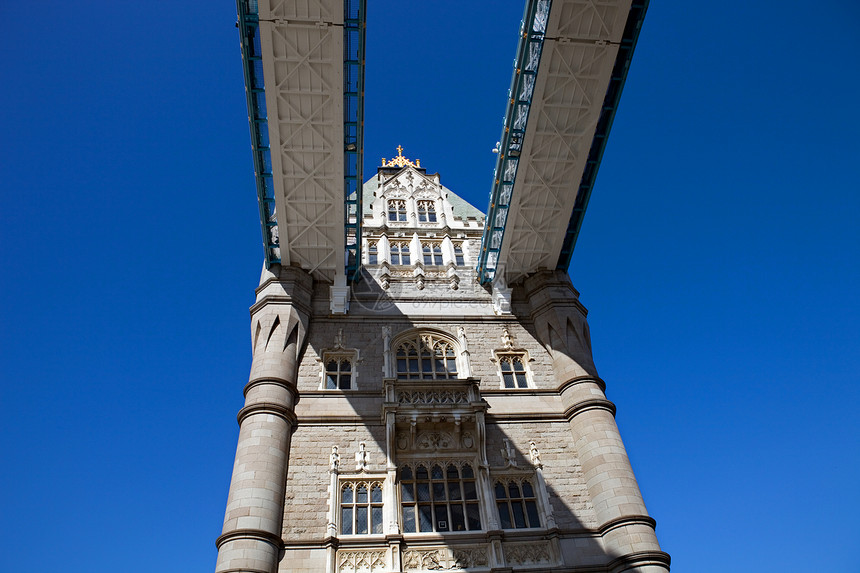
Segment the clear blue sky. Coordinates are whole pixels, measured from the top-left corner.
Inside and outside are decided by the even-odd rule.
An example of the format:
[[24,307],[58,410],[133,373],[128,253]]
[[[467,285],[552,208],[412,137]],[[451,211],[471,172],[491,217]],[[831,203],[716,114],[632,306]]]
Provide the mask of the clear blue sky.
[[[860,281],[859,84],[860,8],[853,0],[811,2],[730,0],[716,4],[664,0],[650,8],[570,271],[589,312],[596,358],[660,539],[677,572],[860,571],[857,548],[860,470],[858,285]],[[262,259],[234,4],[201,2],[4,2],[0,8],[6,31],[0,37],[0,263],[0,405],[0,514],[0,572],[212,572],[238,430],[235,419],[250,364],[249,313]],[[485,209],[523,2],[372,2],[368,15],[366,172],[401,144],[448,187]]]

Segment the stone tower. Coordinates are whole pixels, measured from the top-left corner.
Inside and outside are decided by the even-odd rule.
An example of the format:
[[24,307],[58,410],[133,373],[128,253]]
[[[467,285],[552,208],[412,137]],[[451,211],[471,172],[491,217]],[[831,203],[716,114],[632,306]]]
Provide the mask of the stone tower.
[[614,420],[614,407],[593,364],[586,313],[567,275],[560,271],[540,271],[507,288],[488,289],[477,284],[475,270],[485,216],[441,184],[440,179],[400,153],[363,186],[363,275],[352,288],[347,314],[331,314],[331,288],[299,268],[274,266],[264,271],[251,310],[253,364],[239,416],[240,432],[216,570],[220,573],[357,573],[450,571],[499,572],[667,572],[670,556],[661,552]]

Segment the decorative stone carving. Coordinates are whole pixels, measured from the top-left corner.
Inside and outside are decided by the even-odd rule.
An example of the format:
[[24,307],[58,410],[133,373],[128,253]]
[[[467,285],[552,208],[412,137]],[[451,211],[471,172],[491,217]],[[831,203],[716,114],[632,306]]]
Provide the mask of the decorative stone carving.
[[537,468],[542,468],[542,465],[540,457],[540,453],[534,441],[529,441],[529,448],[530,460],[532,465]]
[[365,442],[359,442],[359,450],[355,453],[356,471],[366,471],[368,462],[368,454],[366,450],[366,446]]
[[337,556],[338,568],[338,573],[367,573],[380,572],[386,570],[386,551],[382,550],[344,550],[338,552]]
[[338,451],[338,446],[332,446],[330,457],[330,471],[336,473],[338,469],[340,457]]
[[405,390],[398,393],[398,402],[402,404],[468,404],[468,397],[465,391],[446,390],[406,391]]
[[454,442],[450,434],[443,432],[423,432],[418,435],[418,437],[416,445],[419,450],[429,450],[450,449],[454,447]]
[[396,440],[396,446],[398,450],[404,450],[408,448],[409,444],[409,437],[406,433],[402,433],[402,432],[397,435]]
[[500,450],[506,466],[517,466],[517,462],[515,456],[515,450],[509,440],[505,439],[504,441],[504,448]]
[[502,543],[506,564],[509,565],[524,565],[543,564],[552,563],[550,547],[548,542],[530,542],[528,543]]
[[450,571],[471,570],[475,568],[489,568],[489,563],[487,546],[465,546],[461,547],[444,547],[421,549],[409,549],[403,553],[403,570],[409,572],[432,571]]
[[505,349],[509,350],[513,348],[513,340],[509,331],[507,328],[504,328],[502,336],[502,344]]
[[472,449],[474,446],[474,438],[470,432],[465,432],[462,437],[462,447],[466,449]]

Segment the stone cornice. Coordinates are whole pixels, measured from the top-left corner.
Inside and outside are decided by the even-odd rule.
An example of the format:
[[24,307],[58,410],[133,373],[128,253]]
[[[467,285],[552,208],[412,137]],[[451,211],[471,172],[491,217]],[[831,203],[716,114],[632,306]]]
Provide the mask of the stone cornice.
[[259,414],[268,414],[280,417],[292,426],[296,425],[297,421],[296,417],[292,410],[280,404],[269,402],[262,402],[248,405],[239,410],[237,416],[237,420],[240,425],[248,416]]
[[581,376],[573,378],[562,384],[558,387],[557,392],[560,394],[572,386],[583,383],[593,383],[600,387],[601,391],[605,392],[606,386],[605,382],[598,377],[592,376]]
[[623,516],[609,521],[603,524],[599,529],[600,534],[605,536],[608,532],[618,528],[630,525],[645,525],[653,529],[656,529],[656,520],[648,515],[632,515],[630,516]]
[[671,561],[670,555],[662,551],[644,551],[627,554],[617,558],[609,563],[607,571],[614,572],[628,571],[635,567],[636,568],[649,565],[662,566],[668,571],[670,567]]
[[248,393],[252,388],[265,384],[270,384],[282,387],[289,391],[291,393],[294,404],[298,399],[298,391],[295,384],[285,379],[272,377],[262,377],[250,380],[243,389],[243,396],[247,397]]
[[614,403],[606,399],[596,398],[579,402],[571,406],[564,411],[565,418],[569,421],[579,414],[589,410],[600,409],[610,412],[614,418],[616,411],[616,407]]
[[311,305],[302,303],[295,297],[284,294],[273,294],[265,296],[254,303],[249,309],[251,316],[267,305],[271,304],[275,304],[287,306],[292,306],[304,314],[309,316],[312,312]]
[[[216,546],[219,550],[222,545],[228,542],[236,540],[253,540],[262,541],[268,543],[280,551],[284,548],[284,543],[280,536],[260,529],[235,529],[224,533],[216,539]],[[244,568],[240,571],[250,571]]]

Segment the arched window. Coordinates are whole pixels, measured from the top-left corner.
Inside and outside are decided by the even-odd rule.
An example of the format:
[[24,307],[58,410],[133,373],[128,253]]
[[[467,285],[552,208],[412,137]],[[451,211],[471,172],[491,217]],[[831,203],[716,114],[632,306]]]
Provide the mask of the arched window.
[[499,363],[503,381],[504,388],[528,388],[526,369],[523,361],[523,356],[519,354],[508,354],[499,356]]
[[461,266],[465,265],[464,252],[461,244],[454,244],[455,263],[457,266]]
[[368,244],[368,264],[373,265],[378,264],[378,247],[376,242],[372,242]]
[[482,529],[475,476],[472,466],[466,463],[459,467],[456,463],[420,463],[414,466],[410,465],[403,466],[400,471],[400,490],[404,533],[427,532],[473,531]]
[[451,342],[432,334],[419,334],[403,341],[396,347],[397,373],[397,379],[457,379],[457,372],[455,348]]
[[390,244],[390,263],[393,265],[410,265],[411,263],[409,246],[409,242],[395,242]]
[[435,202],[427,200],[417,201],[418,218],[419,222],[436,222],[437,220],[435,206]]
[[383,507],[382,484],[378,482],[360,482],[356,483],[345,483],[341,489],[341,500],[340,531],[342,535],[363,534],[381,534],[383,530]]
[[535,492],[530,481],[526,480],[518,481],[510,480],[506,482],[500,481],[495,484],[495,494],[501,529],[528,528],[541,527]]
[[388,200],[388,220],[394,222],[404,222],[407,220],[406,209],[406,204],[405,200]]
[[326,389],[351,389],[352,367],[351,360],[347,358],[333,358],[326,361]]
[[443,261],[442,256],[441,245],[438,243],[422,243],[423,261],[425,265],[442,265]]

